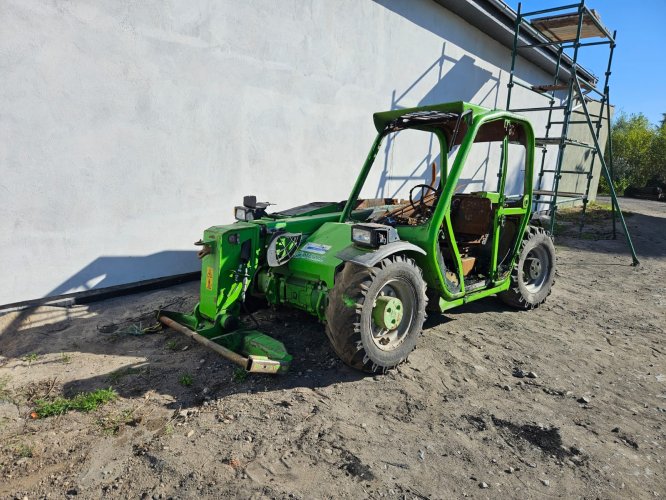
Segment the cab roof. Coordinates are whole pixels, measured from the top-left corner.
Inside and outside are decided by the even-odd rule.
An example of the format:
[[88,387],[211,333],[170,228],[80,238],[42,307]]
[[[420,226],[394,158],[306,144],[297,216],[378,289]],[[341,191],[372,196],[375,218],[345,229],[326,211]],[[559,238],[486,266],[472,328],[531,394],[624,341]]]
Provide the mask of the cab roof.
[[[489,114],[516,116],[501,110],[493,110],[480,106],[461,101],[445,103],[374,113],[373,118],[377,131],[384,134],[410,128],[431,131],[439,130],[444,134],[449,148],[461,144],[474,118]],[[523,123],[506,129],[504,120],[492,120],[481,127],[475,136],[474,142],[484,142],[501,141],[507,134],[510,142],[525,145],[527,137],[524,126],[530,126]]]
[[420,124],[424,125],[440,123],[450,120],[456,121],[459,116],[466,112],[470,112],[472,117],[491,112],[491,109],[461,101],[445,103],[388,111],[373,113],[373,121],[378,132],[381,132],[392,125],[396,125],[400,122],[404,129],[410,121],[410,125]]

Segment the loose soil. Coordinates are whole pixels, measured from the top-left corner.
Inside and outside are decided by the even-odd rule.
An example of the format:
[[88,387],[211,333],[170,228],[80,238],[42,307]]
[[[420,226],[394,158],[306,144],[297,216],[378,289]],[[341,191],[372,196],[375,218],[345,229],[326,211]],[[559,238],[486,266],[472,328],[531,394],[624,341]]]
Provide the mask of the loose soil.
[[[197,282],[84,305],[46,306],[0,316],[0,498],[162,498],[217,497],[262,498],[545,498],[549,497],[648,498],[666,495],[666,366],[666,203],[624,199],[624,208],[634,213],[627,219],[642,264],[633,268],[621,235],[613,241],[608,217],[595,217],[579,239],[575,219],[565,218],[556,241],[558,271],[553,293],[541,308],[526,313],[508,309],[494,297],[439,315],[431,314],[418,347],[405,364],[383,376],[366,376],[343,366],[330,349],[322,326],[303,313],[287,310],[257,312],[262,330],[282,340],[295,357],[290,373],[283,376],[245,376],[226,360],[173,331],[133,335],[153,322],[153,310],[165,306],[186,312],[197,302]],[[113,387],[119,398],[89,413],[71,412],[55,417],[31,419],[35,401]]]

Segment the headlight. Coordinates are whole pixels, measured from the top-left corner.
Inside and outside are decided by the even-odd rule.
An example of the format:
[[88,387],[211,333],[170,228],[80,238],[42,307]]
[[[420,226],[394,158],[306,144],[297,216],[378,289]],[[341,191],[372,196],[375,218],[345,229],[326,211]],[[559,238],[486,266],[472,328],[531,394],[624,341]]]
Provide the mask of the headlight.
[[352,227],[352,241],[359,244],[363,245],[372,246],[372,231],[361,227]]
[[352,226],[352,240],[356,245],[373,248],[377,248],[381,245],[385,245],[388,243],[399,240],[397,232],[393,227],[370,223],[358,224]]
[[249,221],[254,220],[254,214],[252,209],[244,207],[237,206],[234,210],[234,216],[236,220],[243,221]]

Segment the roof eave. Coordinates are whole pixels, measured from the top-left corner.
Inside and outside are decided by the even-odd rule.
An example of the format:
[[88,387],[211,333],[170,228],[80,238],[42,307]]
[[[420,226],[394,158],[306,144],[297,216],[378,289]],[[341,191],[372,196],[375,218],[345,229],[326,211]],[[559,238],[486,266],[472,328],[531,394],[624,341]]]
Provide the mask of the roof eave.
[[[501,0],[433,0],[490,36],[509,49],[513,48],[514,29],[517,13]],[[547,72],[554,75],[557,64],[557,49],[552,46],[548,46],[521,51],[520,56]],[[522,25],[518,44],[530,44],[539,43],[544,41],[536,29],[530,26]],[[560,70],[560,80],[568,82],[571,76],[572,60],[564,53]],[[596,86],[598,79],[594,74],[578,65],[578,75],[584,81]]]

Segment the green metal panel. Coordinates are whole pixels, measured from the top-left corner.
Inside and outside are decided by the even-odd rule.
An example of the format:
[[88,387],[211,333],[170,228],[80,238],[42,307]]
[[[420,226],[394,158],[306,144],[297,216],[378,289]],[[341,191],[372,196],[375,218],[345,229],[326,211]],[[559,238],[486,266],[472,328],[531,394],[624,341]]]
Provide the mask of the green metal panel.
[[[325,282],[329,288],[333,288],[336,270],[344,261],[337,255],[344,249],[352,245],[351,234],[351,224],[326,222],[303,242],[294,256],[287,264],[288,270],[290,274],[312,280]],[[288,229],[291,231],[291,224]]]
[[210,253],[202,258],[202,278],[200,288],[200,295],[199,312],[208,319],[213,320],[219,315],[230,315],[237,316],[239,307],[237,303],[243,291],[242,280],[238,273],[246,270],[238,268],[241,264],[241,253],[244,245],[250,245],[249,261],[246,266],[250,276],[256,271],[258,263],[257,255],[258,251],[259,229],[258,225],[247,223],[237,223],[231,225],[211,227],[204,232],[203,243],[210,249]]

